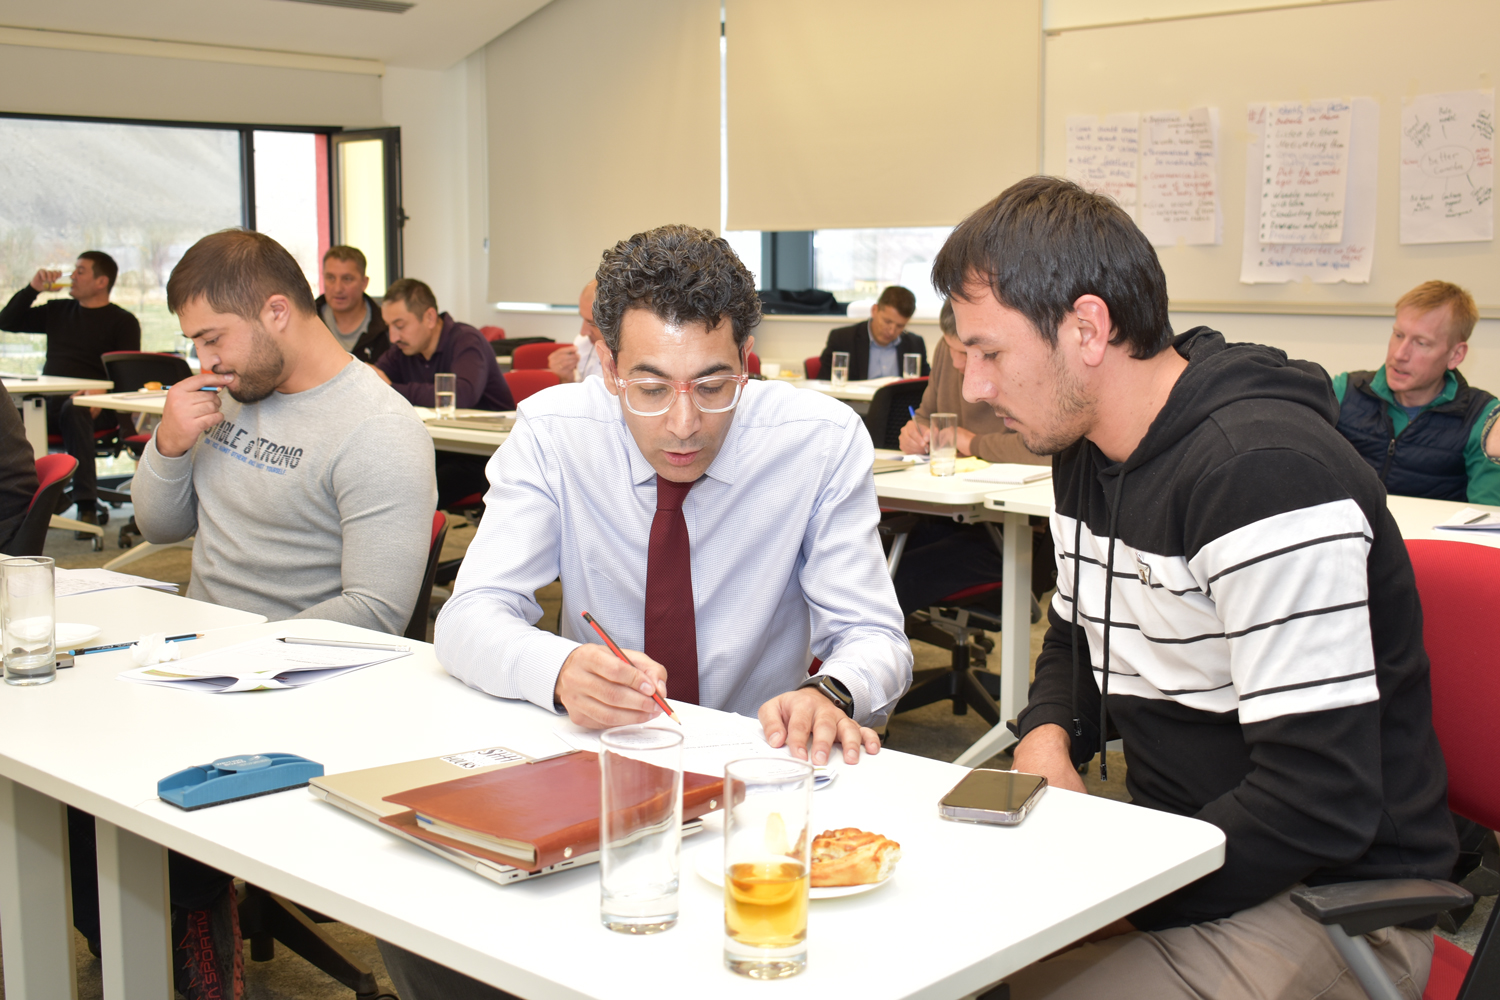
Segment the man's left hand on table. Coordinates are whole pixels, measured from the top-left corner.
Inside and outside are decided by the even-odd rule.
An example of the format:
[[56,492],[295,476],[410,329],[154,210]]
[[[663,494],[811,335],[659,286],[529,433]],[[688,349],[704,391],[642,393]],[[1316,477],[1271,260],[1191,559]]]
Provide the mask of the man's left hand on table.
[[860,726],[827,697],[814,688],[799,688],[772,699],[763,705],[758,714],[768,742],[773,748],[788,747],[794,756],[818,766],[826,764],[834,741],[841,743],[846,764],[858,763],[860,745],[869,754],[879,753],[880,739],[870,728]]

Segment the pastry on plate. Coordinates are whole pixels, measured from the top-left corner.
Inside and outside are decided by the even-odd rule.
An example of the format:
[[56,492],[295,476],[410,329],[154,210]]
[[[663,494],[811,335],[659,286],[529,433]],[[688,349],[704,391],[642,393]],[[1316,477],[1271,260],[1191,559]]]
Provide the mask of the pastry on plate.
[[825,831],[813,839],[811,854],[811,886],[816,887],[853,886],[880,882],[889,877],[901,855],[900,844],[881,835],[852,828]]

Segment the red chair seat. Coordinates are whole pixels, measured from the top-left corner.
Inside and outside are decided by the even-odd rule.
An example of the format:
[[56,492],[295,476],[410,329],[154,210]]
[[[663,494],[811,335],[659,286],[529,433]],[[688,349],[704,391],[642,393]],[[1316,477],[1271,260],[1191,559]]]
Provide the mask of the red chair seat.
[[475,507],[479,506],[483,503],[484,493],[474,493],[455,501],[449,505],[448,509],[457,509]]
[[547,370],[548,360],[551,354],[571,345],[552,342],[520,345],[512,354],[512,371],[527,370]]
[[1004,583],[998,582],[979,584],[968,587],[949,595],[942,599],[941,604],[960,604],[970,601],[987,593],[1000,589]]
[[761,363],[759,357],[753,352],[749,352],[747,356],[746,367],[749,374],[761,374]]
[[804,364],[805,373],[807,378],[813,380],[819,379],[821,375],[821,358],[817,356],[805,359]]
[[1471,962],[1471,956],[1456,945],[1440,937],[1434,936],[1434,952],[1428,981],[1423,993],[1423,1000],[1452,1000],[1457,996]]
[[492,343],[496,341],[505,339],[506,334],[503,328],[496,326],[485,326],[480,328],[480,331],[487,341]]
[[533,394],[546,388],[560,384],[561,380],[556,374],[545,368],[527,368],[503,373],[508,385],[517,404]]

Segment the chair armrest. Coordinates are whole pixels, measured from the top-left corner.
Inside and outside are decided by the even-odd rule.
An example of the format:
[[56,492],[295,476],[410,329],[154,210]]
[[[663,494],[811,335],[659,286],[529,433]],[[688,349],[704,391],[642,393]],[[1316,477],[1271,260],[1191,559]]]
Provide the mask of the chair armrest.
[[1291,893],[1292,900],[1304,913],[1323,924],[1338,924],[1351,936],[1367,934],[1379,929],[1433,916],[1472,902],[1473,896],[1467,891],[1449,882],[1419,879],[1393,879],[1360,881],[1304,888]]

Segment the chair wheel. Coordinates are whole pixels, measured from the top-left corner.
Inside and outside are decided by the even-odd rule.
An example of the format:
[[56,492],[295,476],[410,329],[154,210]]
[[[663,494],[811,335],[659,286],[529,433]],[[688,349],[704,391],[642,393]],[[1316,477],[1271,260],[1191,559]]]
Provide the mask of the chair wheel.
[[103,551],[104,544],[102,535],[92,536],[92,550],[95,552]]

